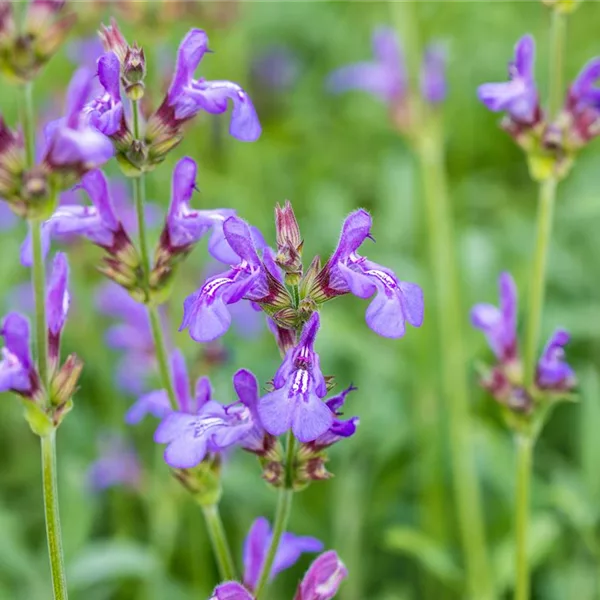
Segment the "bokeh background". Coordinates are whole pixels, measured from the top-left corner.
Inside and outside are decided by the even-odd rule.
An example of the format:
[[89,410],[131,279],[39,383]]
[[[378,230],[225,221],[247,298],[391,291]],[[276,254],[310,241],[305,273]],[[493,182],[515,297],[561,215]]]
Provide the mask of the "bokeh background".
[[[549,11],[539,2],[422,2],[410,7],[411,23],[400,4],[373,2],[246,2],[128,3],[76,2],[80,20],[70,44],[47,66],[34,89],[40,120],[60,108],[66,85],[83,53],[79,44],[114,14],[129,41],[137,40],[147,52],[149,100],[159,102],[171,73],[177,44],[191,26],[205,28],[215,53],[205,57],[200,69],[205,78],[236,80],[251,93],[265,131],[258,143],[242,144],[227,135],[228,117],[201,116],[191,127],[183,144],[148,178],[149,199],[164,210],[168,204],[171,172],[176,159],[188,154],[199,162],[197,208],[232,207],[274,241],[273,206],[287,198],[293,202],[305,241],[306,265],[314,253],[326,256],[335,246],[343,216],[361,205],[373,213],[376,244],[368,246],[369,257],[424,287],[426,302],[431,285],[420,178],[409,145],[394,129],[385,106],[363,93],[330,96],[324,82],[334,68],[371,57],[370,36],[376,25],[417,28],[422,41],[441,40],[448,50],[448,97],[444,106],[447,165],[461,273],[464,318],[474,301],[496,301],[496,279],[501,270],[510,270],[525,290],[534,233],[536,193],[520,151],[475,97],[477,84],[504,79],[515,40],[530,31],[538,43],[537,78],[545,94]],[[347,413],[362,418],[357,436],[333,449],[329,466],[335,477],[296,495],[290,530],[318,537],[340,553],[351,574],[338,596],[343,600],[398,600],[463,597],[464,581],[456,528],[443,410],[436,397],[437,360],[426,349],[432,338],[431,319],[399,341],[379,338],[364,324],[365,303],[346,296],[324,306],[318,348],[325,373],[335,375],[339,388],[353,382],[360,390],[350,397]],[[207,598],[218,579],[200,510],[170,476],[152,440],[155,421],[127,428],[122,417],[136,397],[117,386],[116,374],[122,354],[106,346],[106,331],[115,321],[98,313],[97,297],[104,280],[94,269],[101,252],[84,242],[67,245],[72,268],[72,305],[63,352],[77,352],[86,363],[75,407],[60,429],[58,442],[60,502],[69,582],[73,600]],[[600,141],[583,150],[570,177],[560,187],[549,266],[547,304],[543,322],[544,337],[561,324],[575,337],[567,350],[580,378],[579,402],[557,407],[536,448],[532,530],[535,599],[599,598],[600,558],[600,434],[600,322],[598,308],[600,206],[598,180]],[[47,600],[50,594],[41,497],[39,443],[23,421],[19,403],[5,394],[0,399],[0,599]],[[491,399],[478,389],[474,364],[491,357],[480,334],[464,327],[471,368],[474,453],[483,492],[489,545],[499,597],[510,593],[512,576],[513,445]],[[231,330],[219,347],[203,348],[178,331],[184,297],[196,289],[211,266],[202,243],[182,267],[168,311],[170,340],[184,350],[195,375],[210,373],[218,400],[232,402],[231,375],[241,367],[252,369],[263,383],[272,377],[280,355],[263,323],[256,332]],[[264,484],[254,457],[238,452],[225,465],[222,513],[239,563],[243,538],[254,517],[274,515],[275,493]],[[28,306],[28,272],[17,260],[26,225],[3,214],[0,229],[0,306],[4,311]],[[90,485],[89,468],[100,456],[105,436],[122,436],[138,453],[143,475],[137,488],[121,486],[98,492]],[[570,80],[588,59],[600,53],[599,3],[586,2],[569,18],[565,71]],[[424,490],[430,484],[441,490],[445,509],[441,533],[433,534],[421,518]],[[288,598],[311,558],[305,556],[298,565],[278,578],[269,598]],[[18,96],[6,80],[0,84],[0,110],[10,124],[17,122]],[[443,450],[430,483],[428,447],[440,438]],[[427,429],[418,426],[425,406],[431,424]],[[113,163],[107,171],[117,180],[121,177]]]

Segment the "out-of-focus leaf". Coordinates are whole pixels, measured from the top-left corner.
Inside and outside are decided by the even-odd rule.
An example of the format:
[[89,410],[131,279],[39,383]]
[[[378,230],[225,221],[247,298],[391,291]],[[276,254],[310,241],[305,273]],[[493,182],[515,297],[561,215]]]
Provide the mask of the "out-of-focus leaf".
[[76,559],[69,565],[68,572],[69,585],[75,589],[88,587],[102,582],[120,578],[134,578],[143,579],[154,573],[161,570],[161,564],[153,550],[138,543],[115,540],[93,543],[84,548]]
[[394,527],[385,533],[385,544],[389,549],[412,557],[419,562],[426,571],[443,583],[453,588],[459,586],[464,576],[449,554],[434,541],[426,535],[414,529],[402,527]]

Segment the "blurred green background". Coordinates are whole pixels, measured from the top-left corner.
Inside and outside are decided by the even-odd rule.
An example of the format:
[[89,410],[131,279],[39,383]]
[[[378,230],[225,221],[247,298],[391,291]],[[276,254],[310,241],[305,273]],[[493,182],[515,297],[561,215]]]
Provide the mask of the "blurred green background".
[[[113,13],[128,39],[144,46],[149,70],[149,96],[156,105],[162,97],[179,41],[191,26],[205,28],[215,53],[205,57],[199,72],[208,79],[231,79],[250,91],[265,131],[258,143],[242,144],[227,135],[228,117],[201,116],[189,130],[186,139],[149,178],[149,199],[167,207],[173,163],[187,153],[199,162],[199,193],[193,199],[198,208],[233,207],[274,242],[273,206],[287,198],[293,202],[305,241],[306,265],[316,252],[325,257],[334,248],[343,216],[361,205],[373,213],[376,244],[368,247],[369,258],[394,269],[400,278],[423,285],[427,307],[431,287],[419,173],[409,146],[392,127],[385,106],[362,92],[330,97],[323,82],[334,68],[371,57],[370,37],[374,26],[394,21],[402,28],[402,6],[376,2],[188,2],[183,13],[174,13],[172,3],[134,3],[122,8],[78,1],[79,24],[71,39],[90,36]],[[351,396],[346,412],[362,418],[357,436],[333,449],[329,468],[336,476],[297,495],[290,527],[295,533],[316,536],[338,552],[351,572],[338,597],[343,600],[398,600],[463,597],[464,585],[442,412],[429,415],[432,427],[420,432],[416,419],[426,394],[435,394],[436,360],[423,360],[423,344],[432,337],[431,320],[399,341],[379,338],[364,323],[365,302],[346,296],[324,306],[318,347],[324,372],[335,376],[340,390],[352,381],[360,390]],[[83,242],[68,248],[72,269],[72,306],[62,353],[77,352],[86,362],[75,409],[62,425],[58,440],[61,514],[71,597],[75,600],[207,598],[218,579],[200,511],[172,479],[151,439],[155,421],[127,429],[122,417],[135,398],[120,392],[113,377],[120,354],[108,349],[102,337],[112,320],[98,315],[94,298],[103,279],[93,268],[101,253]],[[544,339],[559,324],[574,334],[567,352],[580,380],[579,404],[562,405],[554,412],[536,448],[531,538],[535,599],[600,598],[600,447],[598,282],[600,274],[599,142],[583,150],[570,177],[560,187],[549,266],[547,304],[543,322]],[[539,2],[421,2],[414,7],[420,38],[445,42],[449,52],[449,94],[445,110],[448,175],[460,258],[465,324],[470,306],[477,301],[497,302],[496,279],[501,270],[510,270],[525,291],[532,247],[537,190],[529,178],[522,153],[475,97],[477,84],[504,80],[515,40],[530,31],[538,43],[537,77],[543,98],[547,80],[548,9]],[[38,441],[23,421],[19,404],[6,394],[0,404],[0,599],[47,600],[51,595],[44,531]],[[479,390],[473,366],[471,370],[474,447],[499,598],[509,594],[512,584],[513,446],[492,399]],[[276,495],[260,479],[260,468],[253,457],[237,451],[224,467],[223,518],[239,563],[243,537],[256,516],[273,517]],[[99,494],[89,490],[86,472],[98,455],[98,439],[105,432],[120,432],[134,443],[145,469],[141,490],[115,488]],[[276,348],[265,327],[261,336],[248,341],[231,330],[224,339],[228,360],[209,370],[219,401],[232,401],[231,375],[242,366],[255,372],[262,383],[271,378],[280,361]],[[172,338],[185,352],[196,376],[204,370],[203,349],[177,330],[182,314],[182,299],[200,285],[207,260],[206,244],[201,242],[180,271],[169,311]],[[588,59],[600,53],[599,3],[586,2],[569,18],[565,72],[570,80]],[[428,472],[427,447],[441,437],[446,536],[430,535],[420,518]],[[0,308],[15,309],[13,289],[29,277],[16,258],[26,225],[20,223],[0,233]],[[34,88],[39,115],[61,99],[74,67],[67,48],[45,68]],[[266,55],[283,53],[290,60],[287,84],[274,88],[255,65]],[[277,579],[268,597],[287,599],[310,561],[307,557]],[[471,365],[491,358],[481,335],[467,327],[464,333]],[[17,121],[18,96],[7,81],[1,81],[0,110],[10,124]],[[113,163],[106,170],[115,178],[121,177]]]

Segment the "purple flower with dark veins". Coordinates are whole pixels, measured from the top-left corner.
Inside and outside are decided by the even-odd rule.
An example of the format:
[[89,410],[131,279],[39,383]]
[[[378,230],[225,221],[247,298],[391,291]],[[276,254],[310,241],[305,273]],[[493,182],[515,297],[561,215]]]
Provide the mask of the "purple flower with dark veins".
[[372,94],[389,104],[401,101],[406,95],[408,80],[400,45],[395,31],[387,27],[379,27],[373,34],[372,42],[375,61],[363,62],[343,67],[333,72],[328,78],[328,88],[335,93],[341,93],[350,90],[362,90]]
[[215,259],[227,264],[237,263],[240,259],[230,247],[224,235],[223,226],[226,219],[236,213],[234,209],[197,210],[190,208],[190,202],[193,192],[196,188],[197,165],[195,161],[189,157],[185,157],[177,163],[173,173],[171,201],[169,209],[165,228],[160,242],[171,252],[180,252],[187,251],[210,231],[211,235],[208,245],[209,252]]
[[238,85],[229,81],[208,81],[203,78],[194,79],[194,72],[208,49],[208,38],[206,33],[199,29],[191,29],[179,47],[174,75],[166,97],[156,115],[158,120],[173,129],[178,129],[182,124],[195,116],[198,112],[203,111],[213,114],[220,114],[227,111],[229,100],[232,104],[232,109],[229,132],[234,137],[242,141],[255,141],[260,137],[261,127],[252,102],[246,92]]
[[278,436],[291,429],[298,440],[302,442],[311,442],[327,432],[334,422],[333,412],[322,400],[328,392],[325,379],[321,371],[319,355],[314,351],[314,344],[320,323],[319,316],[315,311],[304,327],[296,347],[288,351],[273,380],[274,390],[261,398],[258,405],[258,413],[265,430],[272,435]]
[[[244,543],[244,584],[247,589],[252,591],[256,588],[273,536],[269,522],[264,517],[259,517],[253,523]],[[320,552],[323,548],[322,542],[312,537],[297,536],[288,532],[284,532],[281,538],[269,576],[270,581],[279,573],[293,566],[299,559],[302,554],[308,552]]]
[[335,551],[327,551],[319,556],[312,564],[304,577],[297,590],[294,600],[330,600],[334,598],[342,582],[347,577],[348,572],[344,564]]
[[519,39],[515,47],[514,59],[509,65],[509,81],[501,83],[488,83],[478,86],[478,96],[488,109],[494,112],[506,112],[513,121],[522,124],[532,125],[540,119],[541,113],[533,71],[535,56],[535,41],[531,35],[526,35]]
[[136,452],[120,435],[109,435],[100,440],[100,457],[90,465],[87,475],[89,483],[94,491],[99,491],[118,486],[122,486],[137,490],[141,483],[141,466]]
[[89,123],[106,136],[112,136],[119,130],[122,125],[126,128],[126,124],[123,125],[124,111],[120,89],[120,64],[117,55],[113,52],[108,52],[99,57],[97,64],[98,79],[104,91],[101,95],[84,106],[83,113],[89,118]]
[[256,236],[245,221],[233,215],[224,221],[223,228],[225,239],[237,257],[238,262],[227,271],[209,278],[198,291],[187,297],[184,303],[184,314],[180,331],[189,328],[190,335],[196,342],[208,342],[218,338],[229,329],[232,319],[228,306],[245,299],[258,303],[275,304],[280,301],[287,302],[288,295],[280,280],[280,274],[274,272],[275,266],[272,261],[263,262],[266,258],[266,253],[260,258],[257,251]]
[[236,444],[245,447],[245,441],[248,437],[248,449],[255,451],[253,447],[259,426],[254,419],[255,407],[245,404],[252,401],[255,393],[247,389],[249,377],[255,382],[253,374],[245,371],[236,373],[234,381],[240,400],[229,405],[223,405],[211,399],[212,393],[210,382],[205,376],[197,380],[194,397],[191,396],[188,376],[183,357],[180,352],[175,351],[172,358],[173,374],[177,403],[177,410],[172,410],[165,390],[154,391],[142,397],[131,407],[126,416],[127,423],[137,423],[147,412],[163,419],[155,433],[154,440],[160,444],[167,444],[164,456],[167,463],[173,468],[188,469],[200,463],[208,453],[216,453]]
[[547,344],[537,365],[536,376],[536,383],[537,387],[543,390],[559,392],[569,391],[574,387],[576,382],[574,370],[565,362],[565,357],[564,346],[570,341],[570,335],[564,330],[558,329],[553,334]]
[[120,388],[127,392],[138,395],[144,391],[146,381],[155,368],[156,361],[155,348],[147,312],[144,306],[135,301],[122,287],[108,281],[99,291],[97,295],[97,306],[102,313],[120,320],[120,322],[108,328],[105,337],[106,342],[110,348],[123,351],[123,356],[120,360],[117,368],[116,379]]
[[500,363],[508,363],[518,360],[517,319],[517,291],[515,282],[511,275],[505,272],[499,276],[499,296],[500,304],[499,308],[489,304],[478,304],[472,309],[471,318],[473,326],[483,331],[490,346]]
[[423,294],[421,289],[417,284],[399,281],[393,271],[370,261],[356,252],[365,240],[371,237],[372,218],[367,211],[360,209],[350,214],[344,222],[337,248],[317,276],[312,286],[310,295],[316,302],[321,303],[340,295],[351,293],[360,298],[366,299],[375,295],[366,312],[366,322],[371,329],[383,337],[400,338],[406,333],[406,321],[416,328],[422,324],[424,315]]
[[[86,174],[81,181],[81,186],[87,193],[92,201],[92,206],[72,205],[60,205],[49,219],[42,224],[42,248],[44,256],[48,253],[52,236],[79,235],[84,237],[113,254],[117,254],[132,247],[131,242],[122,224],[116,215],[108,189],[107,181],[101,170],[95,170]],[[29,234],[21,248],[21,261],[24,266],[32,266],[32,255],[31,238]]]

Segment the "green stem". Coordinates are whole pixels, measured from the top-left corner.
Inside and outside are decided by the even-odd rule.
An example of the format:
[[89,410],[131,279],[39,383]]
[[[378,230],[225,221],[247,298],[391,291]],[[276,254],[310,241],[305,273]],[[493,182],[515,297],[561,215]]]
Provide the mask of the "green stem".
[[150,266],[144,208],[145,204],[145,177],[142,173],[141,175],[133,179],[133,192],[138,228],[139,243],[141,258],[141,266],[143,274],[143,281],[146,293],[148,296]]
[[440,341],[441,380],[444,398],[447,404],[450,451],[459,529],[465,557],[469,597],[483,600],[493,597],[493,587],[485,537],[483,513],[470,437],[471,423],[469,412],[469,399],[466,352],[464,348],[463,313],[460,296],[452,217],[447,187],[444,159],[442,125],[439,115],[431,113],[423,120],[420,133],[417,139],[417,148],[423,184],[427,217],[428,238],[430,242],[430,257],[435,286],[436,318]]
[[23,87],[23,93],[22,116],[21,121],[25,146],[26,159],[28,168],[31,168],[35,162],[35,125],[33,99],[33,82],[26,82]]
[[213,505],[201,506],[207,526],[214,554],[218,564],[220,576],[224,580],[234,580],[236,577],[236,571],[223,526],[218,507],[218,505]]
[[41,438],[42,460],[43,490],[47,536],[52,578],[54,600],[67,600],[67,588],[63,556],[58,497],[56,467],[56,447],[55,430]]
[[515,600],[528,600],[530,593],[529,568],[527,551],[528,543],[528,528],[530,485],[532,463],[533,439],[522,435],[517,435],[517,463],[516,467],[517,477],[516,487],[515,526],[515,539],[516,547],[515,551],[516,565]]
[[49,390],[48,353],[48,346],[47,323],[45,299],[45,264],[43,256],[41,238],[41,224],[38,219],[29,221],[31,235],[33,259],[32,274],[32,278],[35,302],[36,343],[37,357],[40,378],[45,390]]
[[157,306],[148,304],[147,309],[151,325],[155,348],[156,356],[162,383],[167,392],[171,406],[174,410],[178,410],[178,404],[169,366],[168,353],[162,329],[162,324]]
[[550,118],[555,119],[561,109],[564,97],[563,75],[564,51],[566,36],[566,15],[555,7],[552,12],[552,16],[550,36],[549,91],[549,102],[548,106]]
[[294,492],[293,487],[293,482],[295,447],[295,439],[291,431],[287,435],[286,458],[286,469],[284,485],[280,488],[279,493],[272,538],[266,558],[261,570],[260,576],[254,594],[255,600],[259,600],[260,596],[264,589],[268,581],[281,538],[287,527],[291,512],[293,496]]
[[545,292],[546,267],[551,236],[554,207],[557,187],[557,180],[552,177],[540,183],[538,209],[536,238],[530,284],[528,314],[526,336],[526,352],[525,357],[526,383],[530,385],[534,382],[537,351],[539,342]]

